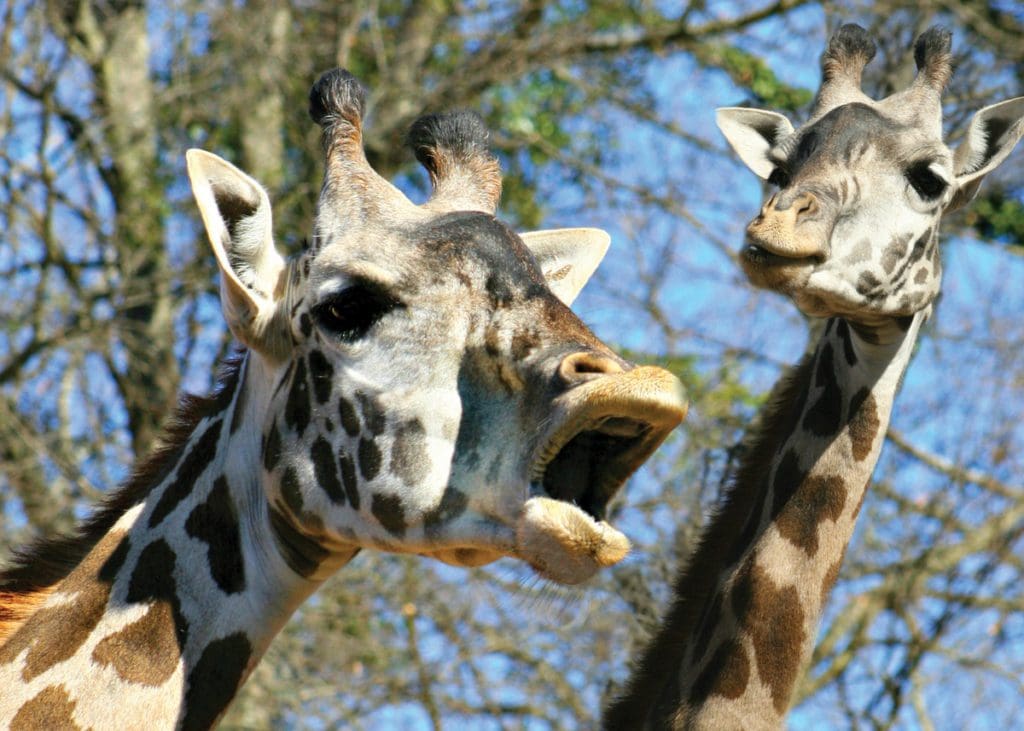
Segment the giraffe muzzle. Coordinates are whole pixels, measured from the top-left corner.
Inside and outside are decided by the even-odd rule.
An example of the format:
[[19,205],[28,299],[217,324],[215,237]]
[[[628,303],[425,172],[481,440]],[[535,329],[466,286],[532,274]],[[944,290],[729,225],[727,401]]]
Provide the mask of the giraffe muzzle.
[[592,379],[556,399],[556,416],[536,451],[530,475],[530,495],[516,529],[517,553],[542,575],[560,583],[575,584],[585,580],[600,568],[618,563],[629,551],[629,540],[604,520],[609,503],[629,477],[644,463],[685,416],[688,408],[681,383],[669,372],[656,367],[644,366]]

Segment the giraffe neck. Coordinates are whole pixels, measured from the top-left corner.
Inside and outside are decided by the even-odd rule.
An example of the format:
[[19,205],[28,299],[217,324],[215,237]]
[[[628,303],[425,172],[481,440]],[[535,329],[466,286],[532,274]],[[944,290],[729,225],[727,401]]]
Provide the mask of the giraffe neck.
[[[115,702],[118,727],[165,727],[206,728],[217,720],[289,615],[332,572],[352,558],[355,549],[330,554],[273,517],[261,484],[261,432],[272,384],[261,359],[247,355],[233,384],[211,403],[147,489],[137,489],[140,500],[121,512],[75,567],[63,579],[20,596],[34,609],[0,648],[0,726],[109,728]],[[304,561],[317,568],[313,572],[298,572]]]
[[654,728],[774,728],[781,725],[801,672],[812,652],[821,611],[837,575],[883,442],[895,395],[926,312],[907,321],[886,323],[874,328],[854,327],[838,317],[828,321],[815,347],[777,383],[756,427],[746,441],[744,456],[724,502],[711,520],[692,559],[676,580],[674,604],[633,674],[625,694],[610,707],[604,722],[608,729],[637,728],[641,718]]

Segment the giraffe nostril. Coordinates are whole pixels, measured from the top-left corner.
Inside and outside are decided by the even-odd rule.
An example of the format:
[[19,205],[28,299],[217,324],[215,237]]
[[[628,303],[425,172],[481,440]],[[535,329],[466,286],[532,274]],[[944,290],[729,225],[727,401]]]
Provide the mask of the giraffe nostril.
[[818,200],[811,194],[805,194],[796,203],[798,217],[817,214],[818,209]]
[[618,361],[608,356],[591,352],[576,352],[565,357],[559,365],[558,374],[566,385],[573,385],[596,377],[623,372],[623,368]]

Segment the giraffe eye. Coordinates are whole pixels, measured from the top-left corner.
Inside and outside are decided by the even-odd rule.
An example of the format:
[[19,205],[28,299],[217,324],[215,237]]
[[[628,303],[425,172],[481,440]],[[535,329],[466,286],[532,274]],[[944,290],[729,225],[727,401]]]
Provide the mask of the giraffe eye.
[[948,185],[945,180],[933,172],[928,161],[920,161],[910,166],[905,173],[907,180],[920,197],[929,201],[933,201],[940,197]]
[[358,283],[350,286],[325,298],[313,310],[313,315],[319,326],[344,342],[352,343],[364,337],[373,326],[390,311],[402,305],[400,301],[373,283]]
[[768,183],[782,189],[788,186],[790,182],[790,177],[788,173],[780,167],[775,167],[767,179]]

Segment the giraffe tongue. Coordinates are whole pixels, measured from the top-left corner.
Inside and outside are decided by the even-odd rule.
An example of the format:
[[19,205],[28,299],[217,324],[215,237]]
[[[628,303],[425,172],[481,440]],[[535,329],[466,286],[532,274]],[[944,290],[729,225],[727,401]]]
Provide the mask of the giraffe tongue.
[[588,579],[601,568],[613,565],[624,559],[630,549],[630,543],[622,533],[603,521],[597,521],[572,504],[542,496],[536,496],[528,499],[516,526],[516,551],[518,556],[530,564],[541,576],[563,584],[578,584]]

